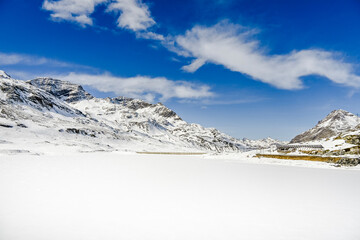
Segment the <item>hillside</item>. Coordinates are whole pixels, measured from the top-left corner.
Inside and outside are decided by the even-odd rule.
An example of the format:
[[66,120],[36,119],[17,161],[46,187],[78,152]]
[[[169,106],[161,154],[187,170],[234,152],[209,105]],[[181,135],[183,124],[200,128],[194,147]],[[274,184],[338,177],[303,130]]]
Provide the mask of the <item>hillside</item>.
[[2,129],[0,137],[0,141],[17,141],[21,139],[32,145],[32,140],[52,145],[69,145],[90,150],[115,150],[150,151],[154,150],[171,151],[233,152],[262,147],[268,147],[277,141],[272,139],[254,140],[243,139],[239,140],[221,132],[214,128],[206,128],[198,124],[188,123],[174,112],[161,103],[153,104],[142,100],[124,97],[108,98],[97,98],[86,92],[82,86],[51,78],[39,78],[25,82],[14,79],[2,71],[0,77],[0,125]]
[[360,118],[352,113],[344,110],[339,109],[333,111],[322,120],[318,122],[316,126],[298,135],[291,140],[291,143],[297,143],[313,141],[321,140],[347,133],[358,130],[360,126]]

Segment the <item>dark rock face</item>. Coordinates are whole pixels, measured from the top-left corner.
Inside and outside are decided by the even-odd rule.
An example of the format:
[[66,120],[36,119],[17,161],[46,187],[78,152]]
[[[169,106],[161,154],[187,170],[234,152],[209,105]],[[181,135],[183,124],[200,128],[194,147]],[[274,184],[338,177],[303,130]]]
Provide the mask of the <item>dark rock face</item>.
[[75,134],[79,134],[88,136],[92,137],[96,137],[99,134],[103,134],[103,132],[97,132],[93,130],[85,129],[69,128],[65,129],[67,130],[60,129],[59,132],[64,132],[64,131],[68,133]]
[[360,145],[360,135],[350,135],[343,137],[343,138],[347,143],[356,145]]
[[106,99],[112,103],[122,105],[127,107],[131,109],[136,111],[136,110],[152,106],[153,104],[137,99],[124,97],[118,97],[114,98],[108,98]]
[[153,104],[137,99],[124,97],[118,97],[114,98],[108,98],[107,100],[112,103],[122,105],[127,107],[135,111],[140,109],[147,108],[152,108],[156,114],[157,114],[162,117],[166,118],[170,118],[172,117],[178,120],[182,120],[175,112],[165,106],[161,103]]
[[0,123],[0,127],[11,128],[13,128],[13,126],[5,124]]
[[10,79],[12,77],[9,75],[5,72],[1,70],[0,71],[0,78]]
[[356,165],[360,164],[360,158],[344,158],[340,159],[340,160],[336,162],[337,166],[358,166]]
[[353,114],[344,110],[335,110],[333,111],[316,125],[315,127],[303,133],[298,135],[292,139],[290,143],[298,143],[319,140],[329,138],[335,136],[339,134],[348,132],[356,129],[360,122],[360,118]]
[[82,86],[70,83],[70,82],[55,79],[49,78],[39,78],[31,80],[27,82],[32,85],[42,89],[52,94],[58,98],[59,98],[68,102],[72,102],[86,99],[90,99],[94,97],[85,91]]
[[[76,115],[83,115],[79,110],[73,109],[51,94],[44,91],[36,87],[30,85],[24,82],[11,79],[7,79],[6,81],[0,81],[0,91],[6,95],[6,100],[0,100],[0,105],[8,105],[10,102],[15,104],[22,103],[31,106],[41,111],[45,109],[48,110],[53,110],[57,112],[61,111]],[[5,114],[4,112],[4,107],[2,113]],[[11,113],[7,114],[11,116]]]
[[168,108],[163,105],[164,104],[159,103],[153,106],[153,107],[157,108],[155,110],[155,112],[158,114],[163,117],[168,118],[172,117],[178,120],[182,120],[175,112]]

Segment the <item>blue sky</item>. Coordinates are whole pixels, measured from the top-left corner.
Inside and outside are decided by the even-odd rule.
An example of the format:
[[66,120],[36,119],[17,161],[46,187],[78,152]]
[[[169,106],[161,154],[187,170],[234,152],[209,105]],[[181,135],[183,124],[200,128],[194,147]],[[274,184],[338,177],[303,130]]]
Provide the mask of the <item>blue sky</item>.
[[216,0],[77,0],[0,0],[0,67],[14,77],[25,80],[40,76],[51,76],[81,84],[96,97],[116,96],[121,95],[140,98],[153,102],[162,101],[187,121],[199,123],[208,127],[214,127],[238,138],[245,137],[255,139],[269,136],[283,140],[288,140],[311,127],[331,111],[339,108],[360,114],[359,100],[360,74],[360,2],[355,0],[335,1],[322,1]]

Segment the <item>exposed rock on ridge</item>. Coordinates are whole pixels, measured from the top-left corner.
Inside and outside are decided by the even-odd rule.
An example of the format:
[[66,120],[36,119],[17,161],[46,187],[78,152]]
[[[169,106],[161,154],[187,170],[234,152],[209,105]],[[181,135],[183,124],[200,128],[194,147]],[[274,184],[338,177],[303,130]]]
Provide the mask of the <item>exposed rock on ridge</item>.
[[0,70],[0,78],[9,79],[11,78],[11,76],[7,74],[7,73],[2,70]]
[[38,78],[29,81],[27,82],[31,84],[32,85],[42,89],[65,101],[70,103],[71,102],[78,101],[86,99],[90,99],[94,97],[93,96],[85,91],[82,86],[74,84],[69,82],[51,78]]
[[[3,77],[0,81],[0,99],[1,111],[2,113],[12,105],[10,104],[23,104],[19,106],[29,106],[36,109],[40,111],[46,110],[60,113],[65,114],[77,116],[82,116],[82,113],[78,110],[73,108],[50,93],[36,87],[30,85],[22,81],[12,79],[7,77]],[[8,111],[12,112],[11,110]]]

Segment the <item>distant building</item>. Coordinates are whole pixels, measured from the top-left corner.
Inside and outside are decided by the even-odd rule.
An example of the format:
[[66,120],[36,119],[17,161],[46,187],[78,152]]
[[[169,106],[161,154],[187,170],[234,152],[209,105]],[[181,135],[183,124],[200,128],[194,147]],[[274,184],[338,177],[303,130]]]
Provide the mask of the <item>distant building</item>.
[[277,150],[284,150],[282,151],[291,150],[298,150],[296,149],[303,150],[321,150],[325,148],[321,145],[303,144],[277,144],[276,147]]

